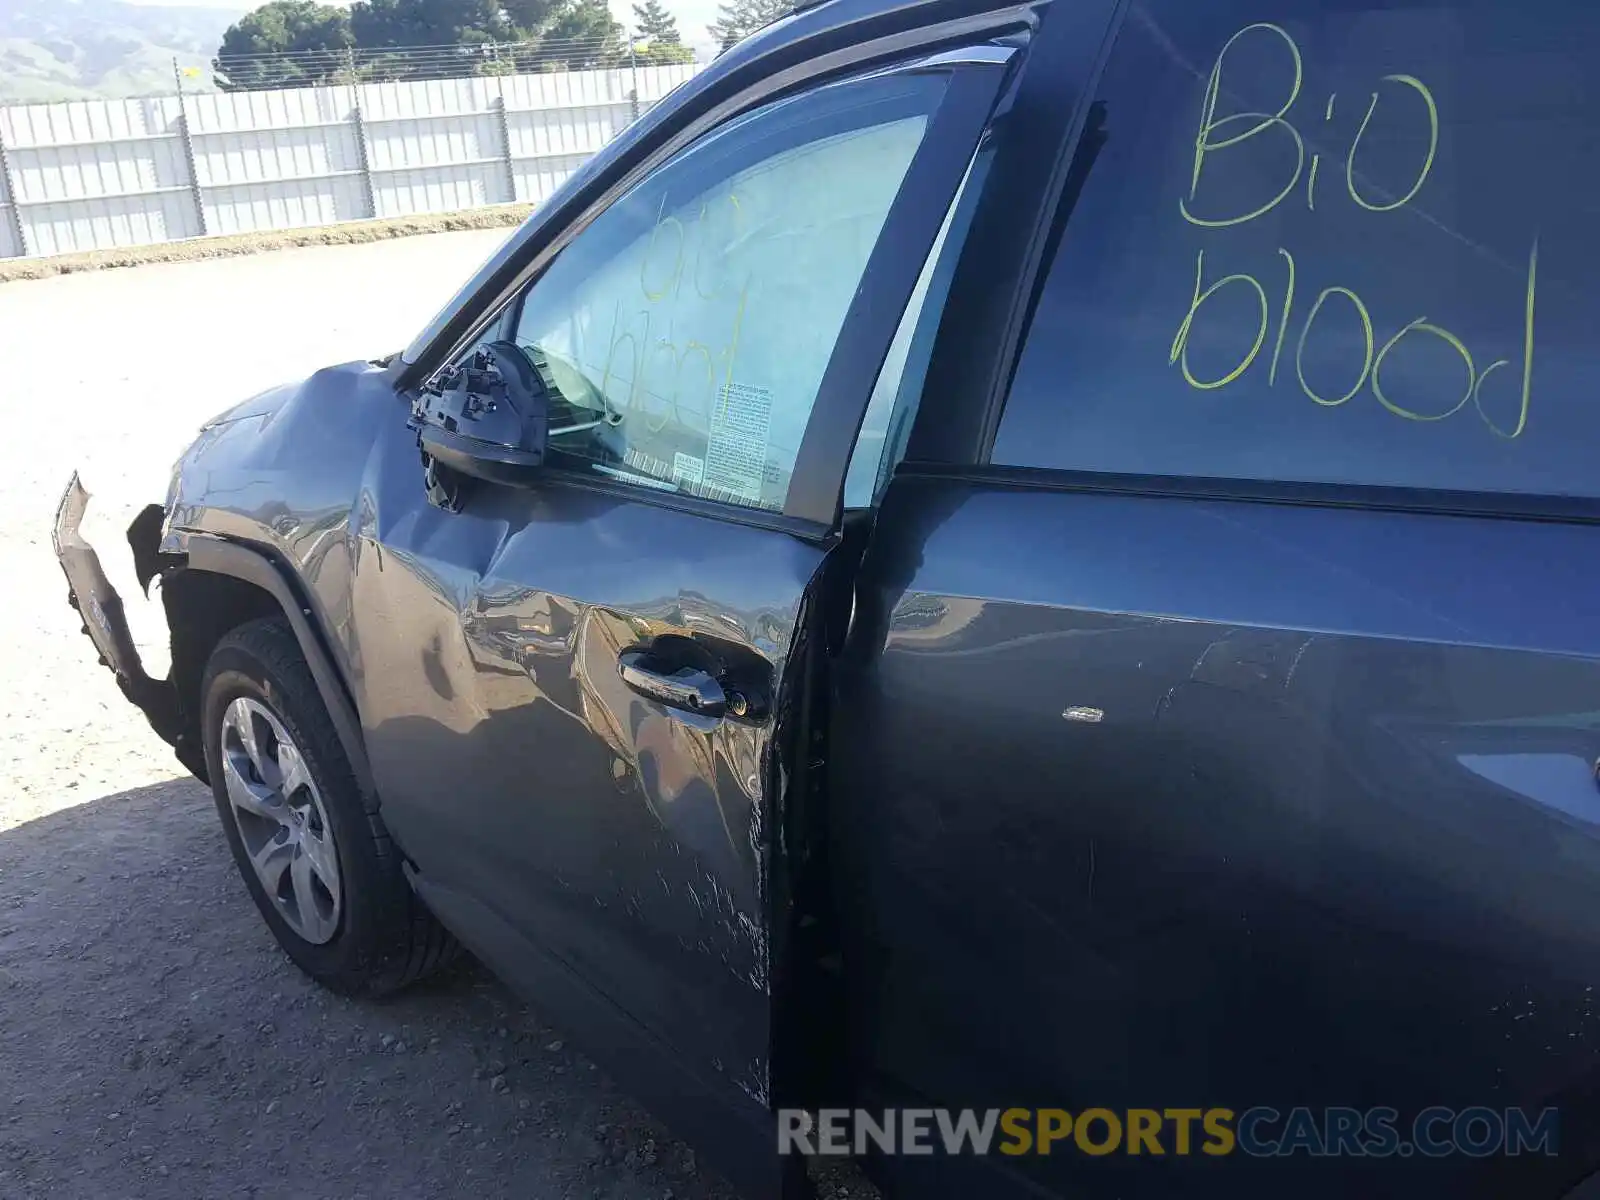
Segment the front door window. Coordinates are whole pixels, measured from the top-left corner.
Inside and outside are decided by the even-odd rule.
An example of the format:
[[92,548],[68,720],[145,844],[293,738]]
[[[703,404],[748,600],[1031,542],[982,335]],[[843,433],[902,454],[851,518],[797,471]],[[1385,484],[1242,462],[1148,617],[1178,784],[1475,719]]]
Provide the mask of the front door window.
[[797,454],[826,366],[887,216],[947,84],[941,75],[901,75],[828,86],[747,114],[698,143],[610,207],[574,240],[527,293],[516,326],[515,340],[532,354],[557,396],[551,423],[551,464],[752,508],[782,510]]

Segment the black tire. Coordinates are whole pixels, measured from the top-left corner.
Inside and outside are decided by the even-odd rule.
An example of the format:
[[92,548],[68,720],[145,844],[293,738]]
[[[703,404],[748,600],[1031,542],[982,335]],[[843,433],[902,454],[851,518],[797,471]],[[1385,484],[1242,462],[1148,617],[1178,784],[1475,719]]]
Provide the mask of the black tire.
[[[459,955],[459,946],[415,894],[403,873],[400,853],[387,832],[373,797],[364,796],[291,629],[280,619],[264,619],[240,626],[224,637],[211,656],[201,685],[202,725],[208,775],[230,849],[253,900],[282,948],[301,970],[329,989],[348,995],[375,997],[400,989],[436,971]],[[267,708],[293,740],[317,790],[335,845],[341,896],[335,932],[322,944],[305,939],[286,921],[249,859],[225,785],[223,767],[223,718],[230,704],[244,696]]]

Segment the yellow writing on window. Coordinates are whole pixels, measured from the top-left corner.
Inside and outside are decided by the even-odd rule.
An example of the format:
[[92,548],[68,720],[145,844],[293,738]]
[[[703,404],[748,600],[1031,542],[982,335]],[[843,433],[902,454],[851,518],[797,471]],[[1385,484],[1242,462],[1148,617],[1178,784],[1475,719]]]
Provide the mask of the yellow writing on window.
[[[1186,381],[1193,387],[1204,390],[1220,388],[1235,380],[1247,370],[1261,349],[1268,328],[1269,310],[1266,294],[1260,283],[1248,275],[1235,275],[1227,276],[1201,291],[1204,263],[1204,251],[1197,258],[1195,289],[1190,308],[1173,341],[1169,363],[1178,363]],[[1253,346],[1236,367],[1222,377],[1212,381],[1202,381],[1195,378],[1190,369],[1188,361],[1188,340],[1194,319],[1203,304],[1227,286],[1240,282],[1254,289],[1260,304],[1260,323]]]
[[[1259,23],[1244,28],[1230,38],[1217,57],[1209,77],[1196,141],[1190,190],[1187,200],[1180,200],[1180,210],[1191,223],[1215,228],[1243,224],[1272,210],[1294,190],[1304,166],[1305,146],[1301,133],[1284,117],[1299,96],[1303,80],[1303,64],[1299,49],[1291,36],[1278,25]],[[1241,144],[1273,129],[1283,130],[1296,146],[1296,165],[1293,174],[1278,193],[1255,210],[1229,217],[1209,218],[1197,215],[1189,209],[1198,192],[1207,156]],[[1257,31],[1269,33],[1282,40],[1293,62],[1294,78],[1288,95],[1276,113],[1248,112],[1234,114],[1218,119],[1215,114],[1223,77],[1223,66],[1228,50],[1243,37]],[[1221,139],[1217,137],[1219,130],[1237,123],[1255,121],[1243,131]]]
[[1438,150],[1439,132],[1439,119],[1437,105],[1430,91],[1421,81],[1410,75],[1394,74],[1384,76],[1384,81],[1402,84],[1414,89],[1425,103],[1429,126],[1428,148],[1412,188],[1398,199],[1386,204],[1379,204],[1368,201],[1362,194],[1357,182],[1355,165],[1360,143],[1366,132],[1379,103],[1379,95],[1376,91],[1372,93],[1369,105],[1346,160],[1346,182],[1351,197],[1361,207],[1374,212],[1389,212],[1404,206],[1420,192],[1432,168]]
[[[1493,372],[1511,363],[1501,358],[1479,372],[1470,349],[1455,333],[1424,316],[1406,322],[1377,349],[1372,312],[1365,300],[1352,289],[1337,285],[1322,288],[1300,326],[1294,357],[1295,375],[1304,394],[1321,407],[1339,408],[1368,388],[1381,407],[1396,417],[1415,422],[1436,422],[1455,415],[1471,402],[1484,424],[1499,437],[1513,439],[1524,433],[1528,420],[1533,370],[1538,248],[1537,239],[1530,252],[1522,310],[1523,370],[1515,422],[1507,428],[1489,414],[1483,398],[1484,385]],[[1197,252],[1195,282],[1190,304],[1179,325],[1169,352],[1169,365],[1177,365],[1187,384],[1199,390],[1215,390],[1235,382],[1252,367],[1262,348],[1272,318],[1266,285],[1249,273],[1233,273],[1205,286],[1205,250]],[[1188,362],[1189,344],[1197,321],[1203,320],[1205,303],[1229,286],[1246,288],[1258,298],[1260,315],[1251,346],[1234,367],[1216,380],[1197,379]],[[1437,411],[1395,398],[1383,386],[1383,367],[1390,357],[1415,338],[1435,338],[1458,357],[1465,371],[1465,388],[1442,396]],[[1335,298],[1350,309],[1363,331],[1361,358],[1349,364],[1355,381],[1343,392],[1327,394],[1307,378],[1306,351],[1326,305]],[[1268,387],[1275,385],[1279,356],[1290,325],[1298,282],[1293,254],[1280,247],[1277,252],[1287,265],[1286,282],[1276,347],[1268,375]]]
[[[734,285],[729,278],[729,248],[739,243],[743,213],[736,193],[704,198],[687,223],[676,213],[666,212],[667,197],[663,194],[638,267],[641,304],[637,309],[619,300],[614,307],[599,391],[609,398],[613,384],[626,382],[625,415],[639,415],[648,434],[658,434],[672,422],[682,424],[686,400],[694,413],[709,421],[720,373],[724,397],[731,383],[751,280],[746,278]],[[695,337],[679,341],[673,332],[679,299],[714,301],[726,296],[732,307],[725,336],[712,345]],[[713,331],[696,328],[702,336]]]
[[[1422,318],[1417,318],[1406,325],[1388,341],[1379,353],[1372,367],[1372,388],[1375,396],[1383,407],[1395,415],[1412,421],[1432,421],[1441,420],[1453,415],[1466,405],[1473,392],[1477,376],[1470,352],[1454,334]],[[1381,371],[1384,360],[1406,337],[1414,332],[1431,335],[1439,339],[1461,356],[1467,370],[1467,386],[1459,401],[1443,412],[1427,414],[1405,408],[1392,401],[1383,391],[1380,380]]]
[[1481,418],[1493,433],[1503,438],[1513,439],[1521,435],[1527,424],[1530,403],[1533,366],[1535,298],[1538,258],[1538,242],[1536,238],[1530,256],[1524,313],[1524,342],[1523,371],[1517,420],[1509,432],[1501,428],[1483,408],[1481,394],[1483,384],[1495,369],[1510,364],[1505,360],[1498,360],[1485,369],[1474,384],[1472,392],[1473,402]]
[[[1203,94],[1188,194],[1179,200],[1180,213],[1189,223],[1206,228],[1222,228],[1246,224],[1274,210],[1293,194],[1303,175],[1308,179],[1305,191],[1307,209],[1314,212],[1321,153],[1312,154],[1308,172],[1306,136],[1289,116],[1304,91],[1304,60],[1296,40],[1280,25],[1257,22],[1238,31],[1225,43],[1214,62]],[[1198,200],[1208,163],[1224,151],[1248,154],[1246,144],[1265,145],[1262,135],[1275,132],[1288,139],[1294,149],[1293,165],[1276,192],[1263,197],[1258,207],[1227,215],[1205,214]],[[1217,117],[1218,100],[1230,89],[1224,88],[1228,52],[1247,36],[1253,41],[1278,43],[1293,76],[1276,111],[1245,111]],[[1380,201],[1369,198],[1357,175],[1356,162],[1359,148],[1380,105],[1380,92],[1373,91],[1365,114],[1345,156],[1347,192],[1360,208],[1379,213],[1397,210],[1415,199],[1428,179],[1437,156],[1440,130],[1438,107],[1430,89],[1417,76],[1391,73],[1380,81],[1410,89],[1420,97],[1427,124],[1427,145],[1414,180],[1398,199]],[[1332,124],[1335,111],[1335,95],[1329,94],[1324,111],[1324,124]],[[1223,170],[1234,155],[1224,155],[1215,170]],[[1251,161],[1258,173],[1263,168],[1260,156]]]
[[[1536,237],[1530,251],[1522,309],[1522,369],[1514,420],[1492,416],[1484,385],[1512,360],[1501,358],[1479,371],[1469,346],[1450,329],[1422,315],[1405,322],[1379,345],[1372,308],[1358,292],[1338,284],[1322,287],[1300,324],[1293,357],[1295,378],[1306,398],[1329,410],[1344,406],[1368,389],[1382,410],[1410,422],[1432,423],[1452,417],[1471,404],[1486,427],[1498,437],[1515,440],[1526,430],[1531,403],[1539,245]],[[1323,150],[1308,153],[1308,141],[1292,115],[1306,88],[1305,58],[1293,36],[1280,25],[1260,21],[1243,27],[1225,42],[1215,58],[1202,95],[1187,194],[1178,199],[1184,221],[1210,231],[1251,223],[1284,204],[1304,178],[1306,211],[1317,215],[1317,187]],[[1439,158],[1441,121],[1437,101],[1428,86],[1414,74],[1390,73],[1378,80],[1344,156],[1345,191],[1359,211],[1382,215],[1406,208],[1420,196]],[[1267,286],[1252,274],[1236,272],[1205,283],[1206,249],[1197,251],[1194,287],[1169,351],[1169,362],[1192,388],[1209,391],[1226,388],[1251,371],[1273,322]],[[1188,358],[1197,323],[1206,320],[1207,302],[1229,289],[1245,289],[1256,297],[1259,315],[1253,338],[1247,323],[1240,338],[1242,358],[1218,378],[1197,378]],[[1416,173],[1392,193],[1363,177],[1358,168],[1359,153],[1381,107],[1387,120],[1411,121],[1418,130]],[[1443,374],[1430,379],[1441,388],[1436,402],[1395,395],[1383,372],[1395,355],[1432,339],[1460,361],[1463,385]],[[1243,42],[1282,65],[1287,88],[1263,109],[1217,115],[1223,98],[1239,91],[1229,80],[1230,62],[1239,60]],[[1266,384],[1275,387],[1292,321],[1299,282],[1294,254],[1282,245],[1276,249],[1286,269],[1281,308]],[[1227,179],[1231,165],[1239,179],[1266,180],[1258,195],[1236,203],[1236,213],[1207,211],[1205,180]],[[1329,366],[1328,335],[1317,330],[1345,309],[1361,328],[1359,357]],[[1337,110],[1334,93],[1323,104],[1324,126],[1332,127]],[[1315,374],[1308,365],[1308,348],[1324,346]],[[1248,156],[1277,142],[1276,157]],[[1285,138],[1294,151],[1292,159],[1282,153]],[[1259,80],[1262,63],[1255,61],[1251,75]]]
[[[1296,351],[1295,362],[1297,377],[1305,394],[1316,403],[1328,407],[1336,407],[1347,402],[1361,391],[1373,366],[1373,326],[1366,305],[1356,293],[1344,287],[1334,286],[1323,289],[1312,306],[1302,329]],[[1359,317],[1365,337],[1365,353],[1360,372],[1353,386],[1336,398],[1326,398],[1315,391],[1306,379],[1303,358],[1307,340],[1326,301],[1332,296],[1341,296],[1348,300]]]

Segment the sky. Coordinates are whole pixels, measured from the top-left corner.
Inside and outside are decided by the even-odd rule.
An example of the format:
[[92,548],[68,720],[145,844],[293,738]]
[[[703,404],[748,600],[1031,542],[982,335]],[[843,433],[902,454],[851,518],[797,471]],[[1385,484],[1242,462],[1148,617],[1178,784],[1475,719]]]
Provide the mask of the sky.
[[[697,45],[711,41],[706,28],[717,16],[718,0],[664,0],[664,5],[677,19],[680,32],[687,44]],[[148,6],[234,8],[244,11],[256,6],[247,0],[126,0],[126,2]],[[630,25],[633,18],[631,0],[608,0],[613,16],[625,25]],[[322,0],[325,2],[347,7],[351,0]]]

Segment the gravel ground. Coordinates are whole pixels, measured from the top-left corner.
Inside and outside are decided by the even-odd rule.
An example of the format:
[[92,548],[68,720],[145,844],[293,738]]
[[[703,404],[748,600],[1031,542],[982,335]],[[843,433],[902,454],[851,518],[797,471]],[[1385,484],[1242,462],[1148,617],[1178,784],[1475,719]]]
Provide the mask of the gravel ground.
[[[492,977],[471,963],[385,1004],[348,1002],[315,989],[276,948],[232,866],[208,791],[185,775],[94,660],[50,550],[49,525],[63,485],[77,468],[94,498],[84,527],[126,600],[137,639],[156,674],[167,665],[160,605],[139,598],[123,530],[137,508],[164,495],[168,469],[203,419],[253,392],[323,365],[397,350],[505,235],[503,229],[76,275],[0,285],[0,362],[6,435],[0,442],[0,543],[7,633],[0,650],[0,1197],[476,1197],[732,1200],[733,1193]],[[864,1184],[829,1182],[824,1193],[869,1196]]]
[[63,274],[157,263],[180,263],[212,258],[248,255],[294,247],[345,245],[450,231],[499,229],[520,224],[534,208],[529,202],[449,212],[343,222],[339,224],[216,236],[27,259],[0,259],[0,281],[41,279]]

